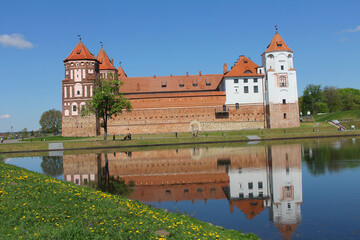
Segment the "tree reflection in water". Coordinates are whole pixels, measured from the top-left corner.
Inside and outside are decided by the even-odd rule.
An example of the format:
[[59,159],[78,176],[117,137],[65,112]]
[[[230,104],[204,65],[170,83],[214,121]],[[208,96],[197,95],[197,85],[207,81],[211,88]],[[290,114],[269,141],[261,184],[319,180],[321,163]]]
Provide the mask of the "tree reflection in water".
[[59,176],[63,174],[63,157],[61,156],[43,156],[42,159],[41,167],[45,175],[53,177],[55,177]]
[[127,185],[124,180],[119,177],[110,176],[109,173],[108,157],[107,154],[104,154],[105,160],[105,168],[104,166],[101,170],[99,181],[99,184],[97,188],[98,189],[104,192],[107,192],[113,194],[125,196],[129,196],[133,191],[133,187],[135,187],[135,181],[130,181]]

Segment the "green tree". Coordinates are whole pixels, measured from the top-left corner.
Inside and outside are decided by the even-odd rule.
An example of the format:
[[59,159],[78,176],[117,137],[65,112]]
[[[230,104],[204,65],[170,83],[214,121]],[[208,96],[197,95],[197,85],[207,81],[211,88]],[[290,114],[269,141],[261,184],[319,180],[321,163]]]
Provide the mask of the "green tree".
[[62,123],[62,114],[60,111],[53,109],[52,109],[43,113],[39,122],[41,126],[43,132],[50,133],[56,133],[61,131]]
[[46,176],[56,177],[62,174],[63,174],[63,157],[61,156],[43,156],[42,159],[41,167],[43,170]]
[[346,88],[342,89],[339,89],[339,93],[341,101],[341,109],[342,111],[353,110],[360,110],[360,90],[351,88]]
[[22,136],[23,138],[27,138],[28,136],[28,132],[27,128],[25,128],[20,132],[22,132]]
[[326,104],[327,104],[329,111],[330,112],[336,112],[340,110],[341,104],[340,98],[339,91],[336,87],[330,86],[325,86],[323,92],[323,99]]
[[108,120],[111,119],[121,113],[125,109],[131,112],[132,106],[128,99],[124,97],[122,93],[119,92],[120,84],[118,81],[110,81],[102,79],[97,82],[97,83],[93,91],[93,96],[91,100],[87,102],[86,108],[81,109],[81,115],[95,114],[97,118],[103,119],[101,125],[104,129],[104,140],[108,139],[107,138],[107,132]]
[[316,85],[310,84],[304,89],[303,93],[301,107],[302,107],[301,111],[305,114],[309,111],[312,113],[310,114],[315,114],[319,112],[319,104],[317,103],[321,102],[322,98],[322,92],[321,85]]

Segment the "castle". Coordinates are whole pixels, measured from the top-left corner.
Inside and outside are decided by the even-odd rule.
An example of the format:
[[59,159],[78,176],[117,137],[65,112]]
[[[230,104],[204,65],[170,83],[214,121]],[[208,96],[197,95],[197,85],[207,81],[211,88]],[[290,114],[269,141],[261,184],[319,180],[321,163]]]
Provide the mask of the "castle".
[[96,136],[104,133],[100,125],[100,120],[93,115],[81,117],[79,111],[92,96],[96,81],[101,78],[105,79],[112,75],[117,77],[123,84],[120,90],[133,106],[132,112],[125,111],[108,122],[108,134],[184,132],[198,131],[216,131],[267,128],[287,128],[300,126],[297,88],[296,70],[293,65],[293,51],[286,44],[277,31],[262,56],[262,67],[256,64],[245,56],[241,56],[229,71],[225,63],[223,73],[219,74],[206,74],[190,75],[174,76],[128,77],[121,65],[117,70],[102,46],[96,58],[90,52],[80,40],[78,44],[64,61],[65,71],[65,78],[62,82],[62,136]]

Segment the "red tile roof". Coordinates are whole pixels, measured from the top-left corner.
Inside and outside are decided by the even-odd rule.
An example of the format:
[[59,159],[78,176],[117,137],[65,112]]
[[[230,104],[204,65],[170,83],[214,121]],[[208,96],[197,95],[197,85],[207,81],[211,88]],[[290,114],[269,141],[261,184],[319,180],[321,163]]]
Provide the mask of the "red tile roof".
[[119,66],[118,71],[118,77],[119,79],[123,78],[127,78],[127,75],[121,66]]
[[109,59],[108,55],[106,53],[103,48],[101,48],[96,58],[100,63],[99,65],[99,69],[102,70],[116,70],[116,69],[113,65],[113,61]]
[[288,51],[293,52],[286,44],[278,32],[276,32],[271,42],[267,48],[268,49],[264,52],[281,51]]
[[263,74],[257,74],[257,69],[259,66],[253,62],[248,58],[244,56],[240,56],[238,60],[235,64],[230,71],[225,74],[225,77],[235,77],[254,76],[263,76]]
[[95,58],[81,41],[79,41],[79,42],[70,54],[65,60],[62,61],[66,62],[64,61],[75,60],[96,60]]
[[157,93],[180,92],[210,91],[213,91],[217,89],[223,77],[223,74],[208,74],[206,75],[193,75],[173,76],[135,77],[119,78],[124,83],[121,87],[120,91],[126,94],[135,93],[133,94],[150,93]]

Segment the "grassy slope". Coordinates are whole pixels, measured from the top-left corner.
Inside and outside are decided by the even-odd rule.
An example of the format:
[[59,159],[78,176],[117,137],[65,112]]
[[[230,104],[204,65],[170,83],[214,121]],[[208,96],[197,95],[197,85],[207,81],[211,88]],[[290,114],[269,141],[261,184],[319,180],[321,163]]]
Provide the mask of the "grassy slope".
[[337,120],[347,119],[360,120],[360,110],[354,110],[350,111],[347,111],[331,113],[323,115],[319,115],[315,116],[314,117],[316,121]]
[[243,234],[237,231],[223,229],[181,214],[167,213],[161,209],[156,209],[132,200],[102,192],[89,188],[80,187],[70,183],[48,177],[10,165],[5,164],[0,162],[1,173],[0,178],[0,239],[17,239],[21,238],[32,239],[140,239],[156,239],[163,238],[154,232],[163,230],[170,234],[166,239],[258,239],[254,234]]

